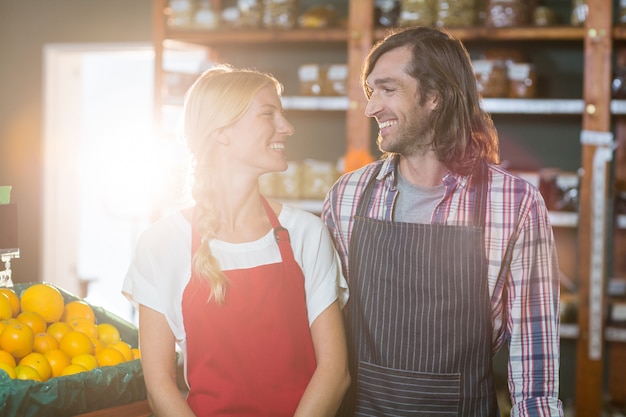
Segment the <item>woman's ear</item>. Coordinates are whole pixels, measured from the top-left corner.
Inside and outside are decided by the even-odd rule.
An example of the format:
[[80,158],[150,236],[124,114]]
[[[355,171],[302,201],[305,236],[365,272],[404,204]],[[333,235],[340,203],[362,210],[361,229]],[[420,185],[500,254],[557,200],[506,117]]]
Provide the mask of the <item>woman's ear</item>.
[[231,133],[231,129],[228,127],[223,127],[213,132],[213,134],[217,143],[224,145],[229,145],[230,143]]

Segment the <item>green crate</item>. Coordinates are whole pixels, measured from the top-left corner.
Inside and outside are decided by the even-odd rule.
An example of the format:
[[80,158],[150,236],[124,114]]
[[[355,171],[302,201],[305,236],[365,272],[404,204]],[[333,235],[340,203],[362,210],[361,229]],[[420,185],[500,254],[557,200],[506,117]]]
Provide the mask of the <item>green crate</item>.
[[[91,371],[67,376],[52,378],[44,382],[10,379],[6,373],[0,371],[0,417],[65,417],[112,407],[146,399],[146,391],[140,359],[137,359],[114,366],[99,367]],[[95,313],[97,323],[111,323],[119,329],[121,338],[133,347],[138,347],[138,329],[131,323],[108,311],[101,307],[90,304]],[[61,292],[66,302],[82,299],[53,285]],[[15,284],[14,290],[20,297],[24,290],[35,283]]]

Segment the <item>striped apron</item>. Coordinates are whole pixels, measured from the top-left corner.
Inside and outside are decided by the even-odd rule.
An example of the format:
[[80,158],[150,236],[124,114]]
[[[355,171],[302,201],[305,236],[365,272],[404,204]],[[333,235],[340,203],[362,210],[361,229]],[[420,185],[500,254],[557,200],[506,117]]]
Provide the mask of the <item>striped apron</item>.
[[391,222],[367,218],[366,214],[377,173],[372,177],[357,208],[350,246],[350,298],[347,324],[351,354],[350,363],[354,383],[342,407],[341,415],[372,416],[447,416],[490,417],[499,415],[492,377],[491,341],[492,333],[486,261],[483,242],[487,183],[487,167],[482,163],[475,173],[471,191],[475,193],[472,226],[456,226]]

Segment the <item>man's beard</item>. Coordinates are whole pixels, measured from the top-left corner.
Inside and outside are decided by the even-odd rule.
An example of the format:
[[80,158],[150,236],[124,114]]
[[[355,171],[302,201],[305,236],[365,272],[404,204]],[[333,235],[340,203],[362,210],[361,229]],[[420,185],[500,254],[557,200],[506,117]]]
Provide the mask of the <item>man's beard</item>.
[[421,120],[415,120],[404,128],[399,128],[396,134],[392,138],[388,137],[385,143],[386,149],[383,149],[383,143],[384,139],[379,130],[377,138],[377,143],[379,150],[383,153],[395,153],[407,156],[426,153],[432,149],[432,130],[429,121],[423,119]]

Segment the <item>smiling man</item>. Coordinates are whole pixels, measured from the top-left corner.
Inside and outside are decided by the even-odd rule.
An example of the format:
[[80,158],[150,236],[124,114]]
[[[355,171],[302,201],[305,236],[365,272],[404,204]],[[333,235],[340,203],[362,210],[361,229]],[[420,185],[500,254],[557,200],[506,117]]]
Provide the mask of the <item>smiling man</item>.
[[492,371],[492,356],[506,343],[509,350],[508,378],[512,404],[511,416],[561,416],[563,412],[558,396],[559,351],[559,272],[554,239],[544,199],[535,187],[499,167],[498,138],[490,116],[482,110],[469,54],[461,43],[441,30],[423,27],[400,30],[378,43],[367,57],[361,77],[367,99],[366,116],[375,118],[379,127],[378,146],[384,154],[382,159],[341,177],[326,196],[322,215],[340,254],[351,295],[346,311],[353,385],[342,406],[342,416],[499,416]]

